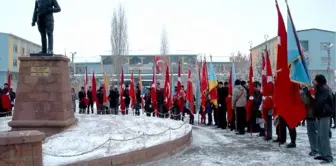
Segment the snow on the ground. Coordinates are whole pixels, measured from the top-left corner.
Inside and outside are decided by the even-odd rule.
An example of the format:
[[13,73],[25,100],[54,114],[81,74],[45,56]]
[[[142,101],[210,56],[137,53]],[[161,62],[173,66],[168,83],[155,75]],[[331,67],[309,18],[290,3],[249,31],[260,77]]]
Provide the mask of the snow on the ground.
[[[306,127],[301,126],[297,127],[297,148],[288,149],[283,145],[279,146],[279,144],[271,141],[266,142],[256,134],[250,135],[250,133],[246,133],[245,135],[236,135],[234,131],[223,130],[213,127],[195,125],[193,128],[193,138],[191,146],[186,150],[171,157],[150,163],[145,164],[142,166],[170,166],[174,165],[189,166],[193,165],[204,166],[316,166],[320,165],[320,161],[317,161],[308,155],[309,151],[310,151],[308,139],[306,131]],[[334,158],[336,159],[336,133],[335,129],[332,129],[333,135],[331,142],[332,149]],[[290,140],[289,135],[287,132],[287,144]],[[273,133],[273,139],[277,136]]]
[[10,128],[12,127],[8,126],[8,122],[11,121],[12,117],[0,117],[0,132],[10,131],[12,129]]
[[[120,115],[88,115],[76,114],[78,121],[77,125],[73,126],[62,132],[47,138],[46,139],[43,144],[43,165],[52,166],[56,166],[81,160],[84,160],[119,154],[156,145],[165,142],[179,138],[188,133],[191,129],[191,125],[185,123],[181,121],[177,121],[166,119],[152,117],[128,115],[124,116]],[[5,127],[10,119],[11,118],[1,118],[1,126],[0,131],[7,131],[11,128]]]

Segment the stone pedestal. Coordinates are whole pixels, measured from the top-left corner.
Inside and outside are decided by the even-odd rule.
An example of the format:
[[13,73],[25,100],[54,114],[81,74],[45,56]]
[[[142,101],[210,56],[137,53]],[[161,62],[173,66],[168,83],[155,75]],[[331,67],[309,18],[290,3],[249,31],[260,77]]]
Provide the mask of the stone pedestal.
[[32,166],[43,166],[42,149],[42,142],[46,136],[38,131],[32,131],[24,131],[0,132],[0,166],[17,166],[21,165]]
[[20,63],[19,74],[16,93],[16,98],[12,120],[8,124],[14,130],[27,130],[35,129],[43,132],[47,135],[55,134],[76,123],[78,119],[74,118],[74,113],[72,107],[71,89],[68,68],[69,59],[64,56],[42,56],[36,57],[19,57]]

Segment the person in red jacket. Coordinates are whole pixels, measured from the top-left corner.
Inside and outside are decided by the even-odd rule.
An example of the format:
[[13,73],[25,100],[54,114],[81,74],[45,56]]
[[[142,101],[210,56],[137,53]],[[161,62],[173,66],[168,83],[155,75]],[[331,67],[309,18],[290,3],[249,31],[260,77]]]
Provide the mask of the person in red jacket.
[[6,113],[6,115],[11,115],[11,110],[12,108],[10,96],[10,91],[9,87],[7,83],[5,83],[4,86],[4,88],[2,92],[3,92],[1,96],[2,104],[2,108]]
[[184,109],[185,109],[186,97],[186,93],[184,89],[184,86],[182,86],[181,90],[177,94],[178,109],[180,114],[183,113]]

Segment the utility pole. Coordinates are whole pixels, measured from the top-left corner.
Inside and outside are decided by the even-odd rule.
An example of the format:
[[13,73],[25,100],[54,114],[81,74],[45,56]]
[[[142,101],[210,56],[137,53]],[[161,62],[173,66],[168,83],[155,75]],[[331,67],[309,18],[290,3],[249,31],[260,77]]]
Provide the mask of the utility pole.
[[334,83],[334,79],[332,82],[331,79],[331,70],[332,72],[331,67],[331,58],[330,51],[333,46],[333,44],[326,44],[323,46],[324,48],[327,52],[327,59],[328,57],[327,62],[327,72],[329,85],[330,85],[334,86],[332,84]]

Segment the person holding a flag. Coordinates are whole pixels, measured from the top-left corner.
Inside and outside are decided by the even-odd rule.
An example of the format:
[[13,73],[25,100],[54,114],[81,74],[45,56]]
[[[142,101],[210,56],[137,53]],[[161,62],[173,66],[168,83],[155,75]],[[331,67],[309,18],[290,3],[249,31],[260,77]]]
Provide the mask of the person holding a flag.
[[108,97],[111,111],[111,113],[117,115],[118,113],[118,100],[119,96],[118,89],[113,87],[112,85],[110,88],[110,89]]
[[79,112],[80,114],[85,113],[86,108],[87,104],[85,98],[86,100],[86,95],[85,88],[83,87],[80,88],[82,89],[78,92],[79,104]]
[[104,89],[104,85],[101,85],[99,89],[97,91],[97,102],[96,100],[97,106],[97,114],[104,114],[105,110],[104,101],[104,92],[105,94]]
[[72,88],[72,99],[73,111],[76,112],[76,105],[77,95],[74,88]]
[[246,115],[245,104],[246,106],[247,93],[243,86],[241,86],[241,82],[240,80],[236,80],[235,82],[235,86],[233,91],[232,100],[232,108],[235,110],[237,130],[238,132],[235,134],[239,134],[241,135],[245,134]]
[[136,95],[135,93],[136,101],[134,107],[135,111],[135,115],[140,116],[140,110],[142,101],[141,92],[139,85],[138,83],[136,86]]
[[[228,95],[228,87],[223,86],[223,82],[220,81],[218,84],[217,95],[218,93],[218,117],[218,127],[223,128],[221,129],[225,129],[227,128],[226,111],[226,102],[225,100]],[[226,81],[226,85],[228,84]]]
[[129,85],[127,84],[126,83],[123,95],[123,99],[125,103],[126,110],[126,114],[128,114],[128,110],[130,105],[131,100],[129,92]]
[[146,93],[144,97],[145,103],[145,109],[146,115],[150,117],[151,115],[154,111],[154,110],[151,103],[151,88],[147,88],[147,89]]
[[91,110],[92,115],[93,113],[93,102],[94,104],[93,97],[92,88],[90,85],[87,91],[87,97],[89,101],[87,109],[87,114],[91,113],[90,112],[90,108]]
[[331,135],[330,128],[330,119],[333,114],[335,114],[335,104],[333,100],[332,93],[332,92],[327,84],[327,82],[326,78],[322,75],[316,75],[314,81],[313,79],[313,83],[315,90],[314,99],[313,101],[315,102],[313,108],[315,114],[317,118],[317,122],[318,144],[318,153],[320,154],[313,159],[320,160],[324,163],[330,163],[333,161],[333,157],[331,149],[330,140]]

